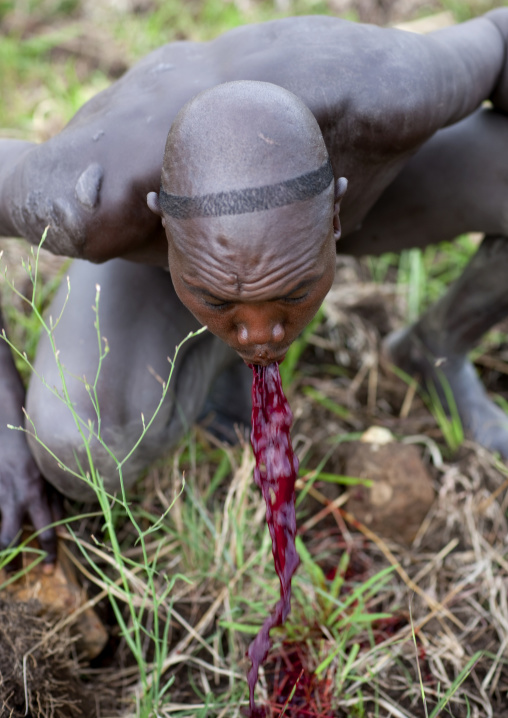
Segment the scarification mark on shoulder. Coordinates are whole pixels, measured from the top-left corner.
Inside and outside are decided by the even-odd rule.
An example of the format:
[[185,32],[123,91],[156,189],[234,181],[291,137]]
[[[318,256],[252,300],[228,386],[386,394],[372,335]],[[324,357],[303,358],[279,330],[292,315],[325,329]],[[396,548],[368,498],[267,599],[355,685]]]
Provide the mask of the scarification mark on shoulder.
[[98,163],[91,163],[83,172],[78,179],[75,188],[76,196],[79,202],[85,207],[92,210],[99,203],[100,195],[100,191],[104,175],[103,167]]

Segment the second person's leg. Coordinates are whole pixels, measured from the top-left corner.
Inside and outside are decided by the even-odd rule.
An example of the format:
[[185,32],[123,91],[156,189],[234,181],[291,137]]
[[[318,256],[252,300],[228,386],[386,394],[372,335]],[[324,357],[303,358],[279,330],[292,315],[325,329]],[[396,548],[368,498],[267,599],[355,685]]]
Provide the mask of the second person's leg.
[[412,326],[388,337],[386,346],[393,362],[410,374],[418,374],[426,386],[433,384],[446,407],[444,386],[448,384],[467,435],[484,446],[508,458],[508,417],[488,397],[467,354],[491,327],[508,315],[508,117],[488,110],[481,110],[458,124],[440,132],[419,151],[368,215],[362,227],[339,244],[339,251],[376,254],[453,239],[465,231],[481,231],[488,234],[460,278],[451,286],[443,298],[432,307]]
[[[37,375],[32,377],[27,398],[28,414],[35,427],[39,441],[30,438],[31,450],[43,475],[65,495],[78,499],[94,498],[91,487],[62,467],[89,472],[90,468],[83,436],[99,432],[108,450],[95,437],[90,440],[91,454],[96,468],[110,491],[119,489],[119,475],[116,462],[122,460],[135,444],[159,404],[177,345],[191,332],[201,327],[181,303],[174,291],[169,273],[161,269],[117,260],[99,266],[76,260],[69,270],[70,292],[67,300],[67,282],[63,282],[48,312],[55,323],[63,308],[63,313],[53,333],[59,358],[63,367],[68,398],[81,421],[79,430],[68,406],[50,390],[54,387],[61,397],[64,393],[60,373],[47,335],[41,338],[35,363]],[[215,380],[224,370],[240,361],[235,353],[208,331],[184,343],[178,355],[168,392],[156,417],[139,446],[123,468],[124,483],[129,488],[149,464],[171,449],[201,413],[207,396]],[[97,331],[94,307],[100,285],[98,309],[100,340]],[[99,342],[102,350],[107,346],[107,355],[100,361]],[[99,414],[92,403],[96,393],[99,409]],[[59,461],[54,459],[42,445],[46,445]]]

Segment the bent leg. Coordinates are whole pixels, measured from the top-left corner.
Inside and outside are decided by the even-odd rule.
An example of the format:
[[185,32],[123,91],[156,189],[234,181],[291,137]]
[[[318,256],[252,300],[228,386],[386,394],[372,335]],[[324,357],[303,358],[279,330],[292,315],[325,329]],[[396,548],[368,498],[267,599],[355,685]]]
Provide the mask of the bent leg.
[[508,315],[508,283],[506,279],[508,264],[508,237],[486,237],[461,276],[449,289],[446,294],[411,327],[392,334],[386,340],[387,353],[395,364],[408,373],[420,375],[425,383],[434,385],[443,405],[447,408],[445,385],[449,387],[453,395],[457,410],[466,434],[483,446],[508,458],[508,416],[488,398],[472,364],[467,357],[468,352],[492,326]]
[[238,430],[242,427],[250,430],[252,407],[251,395],[252,387],[252,370],[242,361],[237,361],[220,374],[214,382],[209,393],[199,420],[203,419],[203,424],[217,439],[232,445],[238,442]]
[[[70,294],[67,301],[67,284],[63,282],[48,312],[55,322],[65,304],[63,314],[54,331],[55,342],[64,371],[68,394],[75,411],[82,421],[81,430],[87,437],[89,421],[119,462],[127,455],[142,433],[143,421],[148,422],[162,397],[162,381],[167,381],[176,346],[191,332],[199,328],[199,324],[181,303],[174,291],[169,273],[161,269],[114,259],[101,267],[77,260],[70,268]],[[184,344],[178,356],[168,393],[157,416],[140,445],[123,468],[124,485],[129,488],[149,464],[172,448],[199,415],[214,378],[239,359],[235,353],[210,333],[206,332]],[[62,382],[48,337],[42,336],[35,363],[36,374],[31,381],[27,398],[27,411],[40,439],[58,459],[58,464],[34,437],[30,439],[31,450],[43,475],[65,495],[78,499],[95,498],[92,489],[63,468],[90,470],[83,439],[68,407],[47,388],[54,387],[62,395]],[[92,438],[91,448],[94,464],[110,492],[119,489],[119,476],[115,461],[97,439]],[[109,349],[98,372],[100,357],[94,310],[96,285],[100,286],[99,315],[101,340]],[[95,382],[100,411],[99,417],[86,386],[93,387]]]
[[377,253],[449,240],[466,231],[481,231],[488,235],[460,278],[451,286],[443,298],[420,318],[412,327],[390,335],[385,343],[390,358],[408,373],[419,374],[426,385],[434,385],[445,406],[444,382],[450,387],[466,433],[477,442],[508,457],[508,417],[487,396],[467,355],[487,330],[508,315],[508,180],[508,118],[493,111],[482,110],[457,125],[440,132],[419,151],[369,214],[362,228],[341,243],[340,250]]

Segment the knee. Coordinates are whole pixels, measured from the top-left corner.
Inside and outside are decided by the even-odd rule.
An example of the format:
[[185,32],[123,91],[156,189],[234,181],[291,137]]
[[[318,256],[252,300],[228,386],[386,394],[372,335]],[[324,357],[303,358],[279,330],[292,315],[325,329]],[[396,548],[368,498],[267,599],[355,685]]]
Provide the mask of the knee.
[[[67,402],[50,390],[50,386],[61,386],[61,380],[40,347],[36,375],[32,376],[27,395],[27,426],[31,451],[42,475],[64,495],[77,500],[96,500],[95,482],[97,475],[108,492],[115,493],[123,486],[130,489],[144,470],[174,447],[201,413],[207,393],[216,375],[232,361],[232,351],[211,335],[194,342],[178,361],[172,384],[161,405],[157,407],[161,397],[159,384],[156,394],[142,381],[115,382],[104,381],[97,389],[100,395],[101,413],[99,418],[84,383],[75,373],[66,377]],[[144,430],[144,423],[157,408],[156,416],[148,430]],[[144,406],[146,419],[142,419],[141,410]]]
[[28,416],[25,422],[30,449],[36,463],[43,476],[65,496],[75,500],[97,502],[97,485],[103,486],[108,493],[115,493],[120,489],[122,477],[126,485],[132,485],[136,479],[130,466],[120,474],[117,456],[118,446],[108,446],[103,438],[97,436],[97,421],[84,422],[78,427],[70,412],[65,417],[62,412],[58,415],[44,407],[44,420],[41,420],[41,409],[28,402],[27,409]]
[[[27,415],[25,422],[31,452],[43,476],[65,496],[80,501],[97,501],[97,485],[103,486],[110,495],[119,492],[122,486],[127,490],[131,488],[142,473],[156,460],[173,448],[192,424],[202,402],[190,407],[178,401],[178,391],[167,396],[149,428],[144,429],[151,416],[142,417],[141,412],[127,411],[125,406],[109,397],[109,407],[98,415],[88,395],[81,388],[70,392],[70,399],[66,402],[56,396],[37,377],[33,377],[28,390],[26,403]],[[185,389],[186,383],[180,382]]]
[[53,393],[36,378],[32,377],[26,400],[27,415],[25,422],[31,453],[43,476],[65,496],[79,501],[97,501],[97,484],[112,494],[120,490],[122,482],[126,489],[131,488],[145,467],[156,457],[150,454],[159,443],[154,436],[147,453],[143,444],[128,460],[123,462],[143,432],[142,420],[122,422],[122,417],[115,415],[98,416],[90,399],[81,392],[71,393],[72,402],[64,401]]

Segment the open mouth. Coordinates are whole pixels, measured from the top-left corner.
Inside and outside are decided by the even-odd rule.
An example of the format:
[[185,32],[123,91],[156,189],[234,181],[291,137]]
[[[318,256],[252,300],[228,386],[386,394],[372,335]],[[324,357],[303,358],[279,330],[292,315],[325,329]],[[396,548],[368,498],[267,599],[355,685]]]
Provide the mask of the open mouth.
[[242,352],[238,352],[241,357],[245,363],[250,365],[252,364],[257,365],[266,366],[275,362],[280,363],[284,360],[287,350],[277,353],[255,353],[251,355],[246,355],[248,354]]

